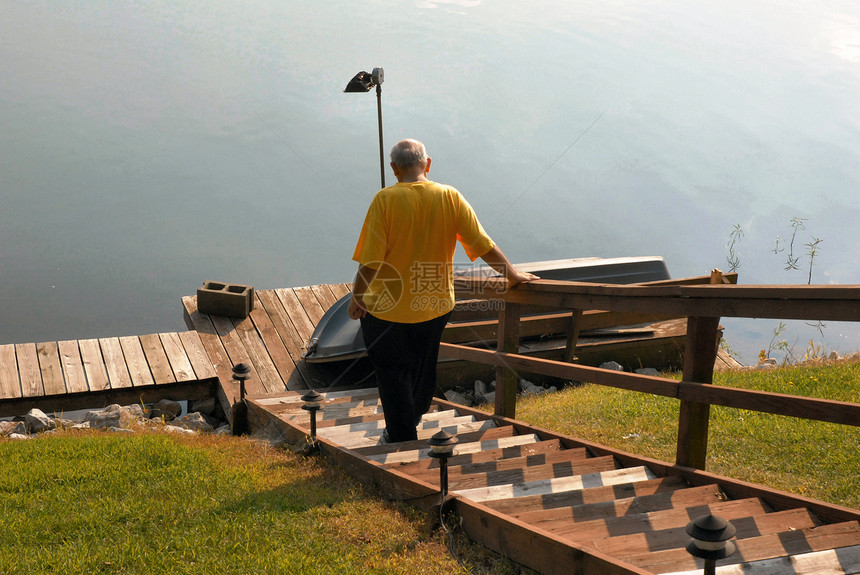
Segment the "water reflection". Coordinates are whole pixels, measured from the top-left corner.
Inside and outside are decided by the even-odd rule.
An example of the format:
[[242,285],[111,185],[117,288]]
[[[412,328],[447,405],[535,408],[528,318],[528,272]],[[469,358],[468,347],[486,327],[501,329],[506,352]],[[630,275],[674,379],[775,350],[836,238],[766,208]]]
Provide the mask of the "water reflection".
[[[856,4],[839,0],[778,6],[765,0],[724,4],[662,0],[631,2],[535,2],[419,1],[392,10],[386,2],[305,4],[262,1],[247,5],[216,1],[201,5],[95,0],[67,5],[11,0],[0,20],[0,193],[4,202],[0,215],[0,343],[134,334],[183,328],[179,299],[209,279],[268,288],[350,280],[354,268],[349,259],[366,205],[378,186],[375,101],[342,94],[343,84],[356,70],[384,66],[386,141],[419,136],[434,158],[434,178],[457,185],[473,203],[489,231],[515,261],[582,256],[663,255],[674,276],[697,275],[725,266],[726,242],[734,225],[743,225],[742,283],[805,283],[805,277],[787,273],[768,249],[793,216],[807,218],[807,230],[823,239],[812,281],[823,283],[860,283],[858,215],[853,197],[860,183],[859,20]],[[754,357],[770,330],[756,328],[747,354]],[[860,341],[835,338],[839,346],[858,347]]]

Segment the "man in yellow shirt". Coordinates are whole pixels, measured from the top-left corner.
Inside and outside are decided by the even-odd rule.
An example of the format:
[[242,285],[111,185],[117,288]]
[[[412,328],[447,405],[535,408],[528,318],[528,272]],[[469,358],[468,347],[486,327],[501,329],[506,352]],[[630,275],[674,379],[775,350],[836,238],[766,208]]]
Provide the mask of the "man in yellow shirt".
[[386,425],[386,439],[393,442],[415,440],[421,416],[428,411],[436,388],[436,368],[440,339],[454,305],[452,262],[458,240],[472,261],[479,257],[507,278],[509,286],[534,279],[534,275],[517,271],[483,229],[470,205],[456,189],[428,180],[431,162],[422,143],[415,140],[401,140],[391,150],[391,166],[399,183],[379,191],[369,207],[353,257],[359,264],[348,312],[352,319],[360,319],[368,355],[376,372]]

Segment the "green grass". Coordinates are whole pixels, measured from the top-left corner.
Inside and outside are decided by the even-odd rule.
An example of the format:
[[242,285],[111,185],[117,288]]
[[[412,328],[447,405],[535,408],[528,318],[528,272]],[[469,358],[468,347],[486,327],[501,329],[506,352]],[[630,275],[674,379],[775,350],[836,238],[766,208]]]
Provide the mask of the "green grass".
[[368,491],[320,458],[307,458],[255,441],[229,437],[156,434],[117,435],[67,432],[28,441],[0,441],[0,573],[243,574],[378,574],[520,573],[520,569],[459,536],[454,548],[467,564],[463,569],[449,551],[447,538],[441,531],[432,529],[426,517],[404,504],[393,504]]
[[[711,408],[707,469],[712,472],[856,509],[860,507],[860,427],[838,425],[715,406]],[[603,444],[610,447],[671,462],[675,461],[679,402],[668,398],[587,384],[565,389],[560,394],[521,398],[517,405],[517,418],[538,426]],[[713,384],[796,395],[860,403],[860,363],[824,366],[788,367],[774,370],[750,370],[716,373]]]

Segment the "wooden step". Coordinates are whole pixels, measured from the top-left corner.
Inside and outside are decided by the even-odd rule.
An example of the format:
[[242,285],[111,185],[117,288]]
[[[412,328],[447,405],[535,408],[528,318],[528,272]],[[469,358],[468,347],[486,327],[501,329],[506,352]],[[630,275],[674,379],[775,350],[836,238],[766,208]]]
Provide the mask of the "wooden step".
[[452,492],[477,502],[484,502],[496,499],[533,495],[541,495],[582,489],[589,486],[601,486],[647,480],[657,478],[647,467],[641,466],[603,472],[553,479],[547,479],[516,484],[500,485],[461,490],[452,490]]
[[[669,530],[679,526],[684,527],[692,520],[710,513],[734,522],[747,518],[766,514],[768,510],[758,497],[738,500],[723,501],[687,508],[683,507],[679,508],[572,523],[569,519],[543,522],[542,527],[552,532],[578,542],[589,542],[593,540],[637,534],[659,533],[664,530]],[[689,536],[685,535],[684,546],[689,540]]]
[[610,456],[583,459],[574,463],[567,461],[565,465],[547,464],[530,466],[517,469],[509,469],[484,473],[460,475],[455,477],[449,476],[450,490],[460,492],[465,489],[523,483],[559,478],[572,477],[611,471],[616,469],[614,457]]
[[[558,449],[542,453],[503,458],[475,463],[456,463],[453,458],[449,459],[448,468],[449,478],[454,479],[466,475],[525,468],[530,466],[549,465],[557,466],[561,469],[570,462],[588,459],[585,448],[575,448],[562,450]],[[438,475],[439,464],[437,460],[435,465],[428,465],[420,469],[416,467],[411,469],[402,469],[400,470],[417,478],[427,476]],[[558,446],[557,439],[542,443],[553,443]]]
[[[685,530],[686,524],[700,514],[677,522],[676,526],[657,530],[651,530],[639,533],[581,541],[581,543],[615,557],[626,559],[626,558],[668,549],[685,547],[691,539]],[[740,509],[729,510],[716,513],[733,524],[737,530],[736,538],[740,539],[790,530],[814,527],[818,522],[806,508],[769,513],[756,516],[748,516]],[[740,516],[734,513],[740,510]],[[575,535],[572,539],[580,540]],[[717,506],[710,506],[711,510]]]
[[572,523],[637,515],[682,507],[704,506],[725,501],[725,496],[716,485],[703,485],[705,486],[690,487],[636,497],[630,497],[594,503],[548,509],[533,509],[509,514],[520,520],[542,528],[544,522],[567,521]]
[[[442,422],[442,427],[422,427],[417,430],[418,441],[423,441],[425,449],[429,448],[427,441],[442,429],[451,434],[460,436],[472,432],[492,429],[497,427],[496,423],[491,420],[476,421],[470,415],[460,418],[454,418],[449,426],[447,421]],[[332,439],[345,448],[358,448],[378,445],[382,442],[383,428],[376,429],[363,432],[353,433],[343,435],[337,434],[333,437],[320,433],[321,437]]]
[[643,481],[628,482],[604,486],[592,487],[556,493],[540,494],[483,501],[483,505],[490,507],[502,513],[513,514],[524,511],[540,510],[594,503],[604,502],[659,493],[670,492],[680,488],[689,487],[688,483],[680,477],[670,476]]
[[[740,563],[717,568],[717,575],[857,575],[860,571],[860,545],[856,546],[846,547],[758,561]],[[701,575],[701,568],[692,571],[676,572],[666,575]]]
[[[479,465],[483,463],[497,464],[507,460],[524,457],[529,458],[540,458],[535,462],[546,462],[546,458],[550,457],[561,450],[561,445],[558,439],[549,440],[503,448],[489,449],[483,451],[468,453],[458,453],[455,448],[455,455],[448,460],[449,469],[467,465]],[[424,475],[438,475],[440,465],[438,459],[430,458],[411,462],[403,462],[396,464],[397,470],[420,478]],[[577,448],[563,451],[569,451],[585,453],[585,448]]]
[[[853,521],[794,530],[736,540],[737,552],[731,556],[718,562],[718,566],[744,562],[753,562],[807,553],[860,545],[860,523]],[[697,569],[701,569],[701,563],[683,549],[673,549],[634,557],[628,557],[627,561],[633,564],[659,573]]]
[[[353,434],[369,433],[380,435],[385,427],[384,418],[374,417],[364,421],[327,427],[319,432],[327,437],[347,437]],[[458,416],[456,410],[448,410],[437,413],[435,418],[431,419],[423,419],[420,425],[421,429],[439,428],[443,426],[448,426],[475,421],[475,417],[470,415],[462,416]]]
[[[539,442],[540,438],[536,434],[524,435],[512,435],[492,437],[488,434],[484,439],[458,444],[458,453],[470,453],[482,451],[488,449],[496,449]],[[424,441],[426,447],[387,453],[373,453],[366,456],[370,460],[385,464],[414,461],[429,458],[428,449]]]

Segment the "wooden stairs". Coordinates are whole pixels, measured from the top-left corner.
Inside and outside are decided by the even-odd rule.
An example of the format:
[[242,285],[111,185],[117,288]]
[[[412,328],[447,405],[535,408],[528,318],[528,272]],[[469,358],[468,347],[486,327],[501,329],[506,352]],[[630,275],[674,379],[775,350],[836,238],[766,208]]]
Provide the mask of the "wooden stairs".
[[[719,515],[736,526],[737,553],[718,562],[718,575],[860,574],[860,512],[807,499],[699,471],[624,453],[440,400],[423,419],[416,442],[381,444],[384,420],[375,389],[328,392],[316,418],[319,447],[345,469],[393,498],[408,499],[428,509],[439,505],[439,461],[428,456],[427,439],[443,428],[459,437],[455,456],[449,460],[449,498],[446,502],[462,520],[462,527],[470,538],[542,574],[699,574],[704,563],[684,550],[690,539],[684,529],[690,521],[708,514]],[[257,428],[273,426],[289,441],[305,440],[311,416],[303,408],[299,392],[249,399],[250,420]]]

